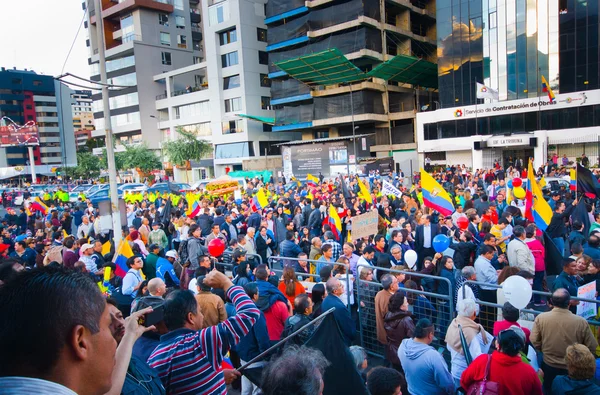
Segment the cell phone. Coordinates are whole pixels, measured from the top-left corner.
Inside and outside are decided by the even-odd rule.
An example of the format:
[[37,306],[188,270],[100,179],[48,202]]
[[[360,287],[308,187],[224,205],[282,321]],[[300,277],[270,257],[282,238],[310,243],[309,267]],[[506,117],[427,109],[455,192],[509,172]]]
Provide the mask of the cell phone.
[[161,306],[154,308],[153,311],[139,318],[138,323],[146,327],[149,327],[156,324],[164,319],[164,306]]

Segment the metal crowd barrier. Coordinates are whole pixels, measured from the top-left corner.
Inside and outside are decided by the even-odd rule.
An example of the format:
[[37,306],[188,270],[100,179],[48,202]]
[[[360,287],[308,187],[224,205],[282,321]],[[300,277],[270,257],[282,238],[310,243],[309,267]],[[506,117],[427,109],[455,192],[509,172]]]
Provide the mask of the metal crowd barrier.
[[[496,294],[495,303],[481,299],[481,293],[479,298],[476,299],[476,303],[480,306],[479,321],[484,328],[492,335],[494,322],[503,320],[502,313],[503,303],[499,303],[497,297],[499,293],[497,289],[502,289],[502,285],[485,283],[469,280],[464,283],[480,286],[485,286],[489,288],[494,288]],[[538,310],[525,308],[520,310],[519,324],[530,329],[532,328],[536,316],[549,310],[548,309]],[[598,305],[600,305],[600,300],[581,298],[571,296],[571,300],[582,302],[596,303],[596,313],[594,317],[587,320],[596,336],[600,331],[600,323],[598,313]],[[538,291],[533,290],[533,295],[539,295],[549,299],[553,293]],[[463,299],[465,296],[466,288],[462,287]]]
[[[275,268],[273,263],[279,262],[281,267],[284,267],[286,263],[293,262],[304,261],[308,262],[312,267],[313,263],[316,269],[321,265],[323,266],[328,265],[333,266],[333,268],[341,266],[345,267],[346,271],[345,277],[341,279],[345,284],[345,290],[347,298],[346,307],[351,310],[352,302],[351,296],[354,294],[354,281],[353,276],[351,279],[352,274],[348,265],[342,263],[334,262],[329,263],[316,260],[293,258],[274,256],[268,258],[268,266],[271,271],[281,275],[283,272],[283,268]],[[315,270],[316,275],[293,271],[298,276],[309,277],[315,281],[320,278],[318,274],[319,270]]]
[[[437,348],[443,347],[447,328],[454,316],[454,296],[424,291],[420,289],[415,290],[406,288],[400,288],[406,292],[409,302],[409,309],[412,313],[415,323],[422,318],[429,318],[435,327],[435,336],[432,346]],[[358,313],[359,317],[361,346],[370,354],[384,358],[384,345],[377,341],[377,327],[375,311],[375,297],[378,292],[383,289],[380,282],[361,280],[359,275],[356,281]],[[419,285],[422,279],[428,279],[446,282],[450,291],[452,289],[450,281],[444,277],[428,275],[415,272],[395,270],[360,264],[356,266],[359,274],[361,269],[382,271],[393,275],[402,274],[406,275],[406,281],[413,280]]]

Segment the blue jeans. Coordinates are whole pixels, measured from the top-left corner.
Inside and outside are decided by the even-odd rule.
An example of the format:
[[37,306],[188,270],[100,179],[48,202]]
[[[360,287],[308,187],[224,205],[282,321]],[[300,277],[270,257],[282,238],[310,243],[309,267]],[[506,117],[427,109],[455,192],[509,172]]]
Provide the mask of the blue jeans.
[[565,253],[565,243],[564,238],[560,237],[556,238],[554,238],[552,239],[554,243],[560,252],[563,257],[564,257]]

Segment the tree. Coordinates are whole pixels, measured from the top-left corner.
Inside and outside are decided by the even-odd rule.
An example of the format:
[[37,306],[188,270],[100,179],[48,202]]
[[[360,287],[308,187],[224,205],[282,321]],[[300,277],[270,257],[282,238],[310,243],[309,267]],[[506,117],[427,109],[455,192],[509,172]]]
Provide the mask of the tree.
[[101,168],[101,164],[98,157],[89,152],[78,152],[77,155],[77,161],[78,165],[75,167],[70,167],[65,169],[66,175],[75,178],[97,178],[100,174]]
[[180,126],[176,130],[180,136],[178,139],[164,143],[163,146],[165,153],[170,162],[177,166],[184,166],[190,160],[198,161],[212,153],[214,146],[205,140],[198,139],[194,133],[184,131]]
[[162,168],[162,164],[160,158],[144,144],[139,145],[126,145],[125,147],[126,151],[118,154],[123,156],[123,165],[125,169],[129,169],[138,168],[145,173]]

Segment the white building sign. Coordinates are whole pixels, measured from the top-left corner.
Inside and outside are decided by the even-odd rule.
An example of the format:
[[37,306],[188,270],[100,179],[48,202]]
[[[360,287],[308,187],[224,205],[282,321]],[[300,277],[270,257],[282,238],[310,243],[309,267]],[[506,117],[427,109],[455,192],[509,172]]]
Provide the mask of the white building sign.
[[530,144],[530,137],[520,136],[502,136],[498,137],[492,137],[487,140],[487,147],[491,147],[519,146],[528,145]]

